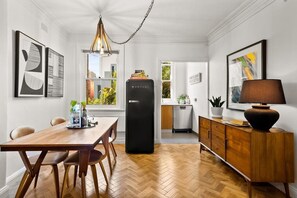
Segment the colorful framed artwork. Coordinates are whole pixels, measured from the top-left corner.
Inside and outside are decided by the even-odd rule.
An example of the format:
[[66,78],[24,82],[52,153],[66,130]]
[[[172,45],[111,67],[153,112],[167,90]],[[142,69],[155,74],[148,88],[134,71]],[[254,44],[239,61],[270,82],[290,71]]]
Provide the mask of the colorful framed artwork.
[[48,97],[63,97],[64,83],[64,56],[60,54],[49,48],[46,48],[46,72],[45,79],[46,83],[45,90],[45,96]]
[[245,110],[251,106],[249,104],[245,104],[239,103],[240,96],[241,92],[242,83],[246,80],[261,79],[266,79],[266,40],[262,40],[260,41],[248,46],[241,49],[228,55],[227,56],[227,108],[235,110]]
[[16,31],[16,49],[15,64],[16,62],[15,69],[15,97],[40,97],[44,96],[44,88],[45,66],[44,62],[45,50],[45,46],[39,42],[19,31]]

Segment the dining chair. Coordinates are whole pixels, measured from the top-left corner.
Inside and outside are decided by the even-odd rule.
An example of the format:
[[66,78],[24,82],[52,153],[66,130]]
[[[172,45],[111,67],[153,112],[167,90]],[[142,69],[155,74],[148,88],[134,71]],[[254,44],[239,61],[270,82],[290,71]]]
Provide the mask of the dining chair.
[[60,124],[66,122],[66,119],[63,117],[54,117],[50,122],[51,126],[56,126],[54,125]]
[[[117,137],[117,122],[119,121],[116,121],[114,125],[113,124],[111,131],[110,129],[110,134],[108,140],[108,142],[114,158],[114,162],[116,163],[116,160],[117,154],[114,146],[113,143],[116,139]],[[111,174],[112,172],[112,166],[110,156],[110,152],[108,152],[107,156],[110,169]],[[101,140],[99,143],[100,144],[102,144]]]
[[[109,146],[108,139],[110,132],[105,133],[100,139],[102,142],[104,149],[104,154],[100,151],[95,149],[91,150],[88,164],[91,168],[95,189],[95,190],[97,197],[100,197],[99,194],[98,180],[97,176],[96,165],[98,162],[100,166],[106,182],[108,186],[108,182],[107,177],[102,161],[104,159],[105,159],[109,151]],[[67,158],[64,162],[65,172],[62,187],[61,193],[61,197],[63,197],[64,190],[65,186],[65,183],[67,183],[68,176],[70,167],[73,165],[75,166],[74,177],[74,181],[73,185],[75,188],[76,184],[77,172],[79,164],[79,154],[80,153],[76,152],[75,153],[67,157]]]
[[[59,189],[59,185],[58,166],[57,165],[68,157],[68,152],[58,152],[54,151],[52,152],[48,152],[45,157],[41,165],[41,166],[45,166],[48,165],[52,166],[54,174],[55,185],[56,191],[56,196],[59,197],[60,193]],[[10,132],[10,137],[12,140],[31,134],[35,132],[35,129],[31,127],[27,126],[21,126],[16,128]],[[17,195],[21,189],[26,179],[26,178],[29,174],[27,170],[26,170],[22,178],[21,182],[17,191]],[[37,161],[39,156],[37,155],[35,156],[29,157],[29,158],[30,163],[33,167]],[[37,182],[38,181],[39,169],[36,174],[35,179],[34,188],[36,188]]]

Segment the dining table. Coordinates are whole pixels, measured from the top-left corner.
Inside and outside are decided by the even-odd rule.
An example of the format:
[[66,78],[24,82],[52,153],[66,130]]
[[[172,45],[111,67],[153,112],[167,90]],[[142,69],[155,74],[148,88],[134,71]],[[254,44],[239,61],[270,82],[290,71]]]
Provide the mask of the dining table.
[[[79,177],[81,177],[81,181],[82,197],[86,197],[86,185],[85,178],[87,174],[88,164],[90,153],[99,142],[103,136],[108,135],[113,126],[117,121],[118,117],[95,117],[93,121],[94,125],[90,127],[80,128],[73,128],[70,126],[68,121],[22,137],[0,144],[0,151],[18,151],[26,169],[29,174],[26,178],[23,178],[17,191],[15,197],[24,197],[32,181],[36,175],[48,151],[63,151],[67,150],[72,151],[78,151],[79,155]],[[34,165],[31,165],[27,153],[29,151],[40,151],[38,159]]]

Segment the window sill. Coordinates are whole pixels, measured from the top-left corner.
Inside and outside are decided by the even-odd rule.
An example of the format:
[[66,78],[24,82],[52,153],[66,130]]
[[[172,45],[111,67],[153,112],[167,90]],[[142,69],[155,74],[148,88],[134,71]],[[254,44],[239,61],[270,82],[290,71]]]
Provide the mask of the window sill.
[[87,106],[87,110],[90,111],[115,111],[124,112],[125,110],[126,109],[116,108],[101,108],[97,107],[89,108]]

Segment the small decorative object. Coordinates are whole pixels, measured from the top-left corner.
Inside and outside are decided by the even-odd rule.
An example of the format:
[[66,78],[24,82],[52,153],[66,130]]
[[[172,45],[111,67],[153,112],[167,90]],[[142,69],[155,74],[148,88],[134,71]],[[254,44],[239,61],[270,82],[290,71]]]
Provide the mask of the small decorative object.
[[46,76],[45,80],[46,84],[45,89],[45,96],[48,97],[63,97],[64,77],[64,56],[60,54],[49,48],[46,48]]
[[15,97],[40,97],[44,96],[44,89],[45,85],[44,81],[45,71],[44,59],[45,55],[45,46],[32,38],[19,31],[16,31],[16,45],[15,68]]
[[89,126],[88,125],[88,120],[86,106],[86,102],[84,101],[81,102],[82,110],[81,123],[81,127]]
[[69,103],[71,104],[70,113],[70,121],[71,127],[75,127],[80,128],[81,126],[81,115],[80,104],[75,100],[73,100]]
[[239,101],[241,93],[243,81],[247,80],[264,79],[266,78],[266,39],[258,42],[241,49],[228,55],[227,56],[227,108],[235,110],[244,110],[250,107],[246,104],[240,104]]
[[269,79],[265,80],[247,80],[243,82],[240,100],[241,103],[260,103],[260,105],[252,105],[253,108],[245,111],[244,115],[249,122],[252,127],[259,130],[268,131],[276,122],[279,118],[279,113],[276,111],[271,109],[267,104],[286,104],[285,98],[282,85],[281,80],[273,79]]
[[186,99],[189,97],[185,94],[180,95],[177,99],[178,103],[179,104],[186,104]]
[[222,106],[225,102],[226,101],[221,101],[221,96],[214,98],[216,97],[212,96],[212,99],[208,99],[209,101],[212,105],[211,109],[212,113],[213,116],[211,117],[218,118],[222,118],[222,114],[223,110]]
[[145,74],[144,70],[135,70],[135,72],[133,75],[132,73],[130,79],[143,79],[141,80],[146,79],[148,78],[148,75]]

